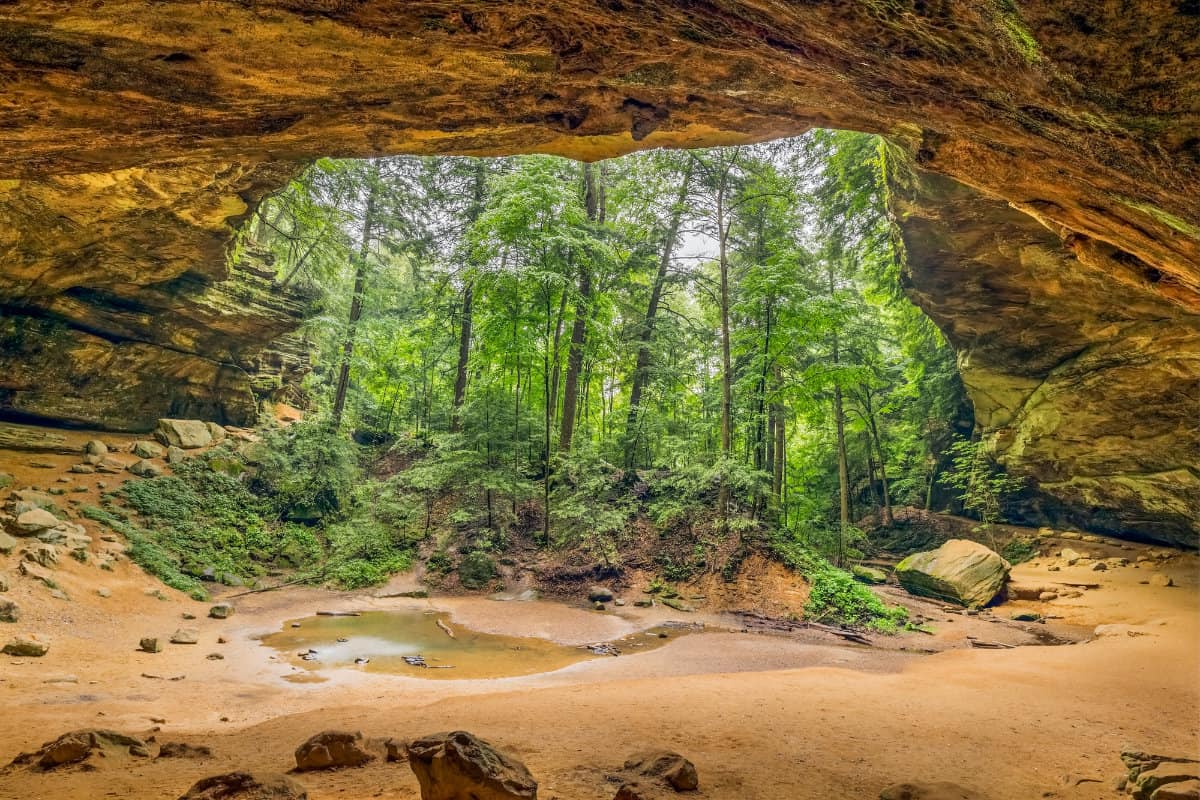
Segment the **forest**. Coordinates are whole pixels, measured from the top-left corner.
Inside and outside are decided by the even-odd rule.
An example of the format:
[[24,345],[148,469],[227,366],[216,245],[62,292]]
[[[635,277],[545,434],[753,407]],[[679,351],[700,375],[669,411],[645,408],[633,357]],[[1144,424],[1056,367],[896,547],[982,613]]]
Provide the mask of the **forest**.
[[[1017,485],[994,468],[982,444],[971,439],[973,422],[951,350],[934,325],[904,296],[904,251],[889,213],[887,192],[905,190],[904,156],[876,136],[819,130],[799,138],[766,144],[687,151],[655,151],[589,164],[542,155],[493,159],[424,157],[319,161],[260,206],[232,257],[268,263],[277,288],[300,292],[309,306],[303,332],[312,361],[302,392],[288,399],[305,410],[304,421],[274,430],[252,475],[224,475],[221,452],[123,490],[125,502],[151,523],[135,556],[178,588],[203,591],[196,577],[224,563],[224,574],[245,575],[280,557],[313,579],[349,587],[375,584],[422,559],[430,576],[453,575],[465,589],[490,586],[504,554],[523,542],[539,550],[581,552],[600,572],[621,570],[624,554],[644,531],[654,531],[654,566],[664,581],[685,581],[706,571],[733,579],[747,554],[762,551],[803,572],[814,587],[810,611],[864,624],[889,619],[887,609],[847,573],[870,547],[868,530],[888,530],[898,509],[954,509],[987,524],[1001,520],[1001,502]],[[119,526],[120,503],[90,513]]]

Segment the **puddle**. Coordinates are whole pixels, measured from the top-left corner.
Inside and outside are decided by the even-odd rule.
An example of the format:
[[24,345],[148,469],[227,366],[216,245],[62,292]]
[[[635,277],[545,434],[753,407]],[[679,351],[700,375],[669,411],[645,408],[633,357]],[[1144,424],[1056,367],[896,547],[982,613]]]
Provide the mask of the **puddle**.
[[[263,637],[262,643],[282,653],[290,662],[309,670],[350,667],[370,672],[398,674],[425,679],[474,679],[522,676],[553,671],[589,659],[613,657],[601,647],[600,652],[533,637],[515,637],[476,632],[450,621],[450,614],[418,611],[373,611],[354,616],[319,616],[286,621],[282,631]],[[700,629],[685,624],[660,626],[606,643],[623,657],[658,648],[677,637]],[[322,679],[299,677],[310,673],[299,673],[288,680],[308,682]],[[448,626],[455,633],[452,639],[439,625]]]

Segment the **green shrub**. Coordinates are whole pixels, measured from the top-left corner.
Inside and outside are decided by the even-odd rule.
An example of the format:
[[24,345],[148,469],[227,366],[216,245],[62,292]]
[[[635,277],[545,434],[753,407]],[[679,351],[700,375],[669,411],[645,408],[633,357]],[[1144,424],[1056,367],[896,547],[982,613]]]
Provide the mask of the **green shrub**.
[[810,595],[805,607],[805,616],[815,620],[869,628],[883,632],[894,632],[899,624],[907,620],[907,610],[900,606],[889,607],[872,592],[854,579],[851,574],[834,566],[816,553],[793,540],[778,535],[771,544],[775,552],[785,564],[803,575],[810,584]]
[[485,588],[496,575],[496,567],[490,556],[481,551],[474,551],[464,556],[458,567],[459,579],[464,588],[476,590]]
[[264,456],[258,472],[250,485],[254,492],[266,499],[278,517],[303,519],[343,515],[360,474],[355,445],[323,422],[305,422],[295,424],[269,434],[263,441]]
[[1006,560],[1015,565],[1029,560],[1038,554],[1037,543],[1029,537],[1019,536],[1011,539],[1006,543],[1000,553]]
[[329,526],[326,530],[329,550],[329,558],[323,574],[328,581],[343,588],[352,589],[383,583],[392,574],[412,568],[412,549],[410,543],[395,535],[392,529],[371,518],[357,518]]

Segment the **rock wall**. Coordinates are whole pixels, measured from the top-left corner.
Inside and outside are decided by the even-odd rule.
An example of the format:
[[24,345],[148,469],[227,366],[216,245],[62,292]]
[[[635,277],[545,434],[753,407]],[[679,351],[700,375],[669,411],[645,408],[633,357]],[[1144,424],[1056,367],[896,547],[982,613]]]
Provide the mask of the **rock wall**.
[[[882,133],[905,146],[922,169],[954,180],[908,197],[903,222],[913,262],[912,291],[962,350],[972,396],[1009,467],[1039,481],[1046,511],[1068,515],[1098,506],[1117,532],[1197,543],[1195,425],[1200,377],[1194,335],[1200,300],[1200,8],[1195,0],[1148,0],[1130,5],[1091,0],[665,0],[649,4],[620,0],[482,0],[452,4],[403,0],[271,0],[177,4],[119,0],[84,5],[18,0],[0,5],[0,295],[10,305],[69,305],[79,290],[130,296],[130,286],[159,285],[192,273],[216,278],[232,228],[263,194],[312,157],[410,153],[498,154],[539,151],[593,159],[656,145],[691,146],[750,141],[795,134],[816,125]],[[160,346],[152,385],[183,385],[181,404],[228,380],[219,369],[172,366]],[[87,416],[26,385],[30,413]],[[128,350],[130,365],[155,360]]]
[[191,273],[149,286],[126,285],[101,289],[75,287],[60,293],[13,299],[0,310],[0,416],[48,420],[54,423],[120,431],[148,431],[161,416],[199,418],[240,425],[254,424],[261,400],[281,399],[308,370],[308,351],[293,331],[303,322],[307,300],[301,292],[276,290],[272,281],[274,273],[254,253],[243,256],[227,279],[216,281]]

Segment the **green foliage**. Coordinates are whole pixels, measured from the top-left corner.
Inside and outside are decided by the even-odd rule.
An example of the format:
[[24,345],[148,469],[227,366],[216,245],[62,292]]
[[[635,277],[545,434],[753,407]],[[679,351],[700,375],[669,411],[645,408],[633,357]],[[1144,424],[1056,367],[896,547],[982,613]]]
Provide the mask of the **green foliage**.
[[464,555],[458,566],[458,573],[461,584],[465,588],[475,590],[486,588],[496,575],[496,568],[492,559],[487,553],[480,551],[474,551]]
[[898,625],[907,619],[907,610],[902,607],[889,607],[865,586],[855,580],[850,573],[835,567],[822,557],[793,540],[778,535],[772,542],[773,550],[785,564],[803,575],[810,584],[810,596],[805,608],[806,616],[815,620],[864,627],[886,633],[895,632]]
[[353,519],[331,525],[326,529],[329,551],[329,557],[322,575],[334,585],[347,589],[355,589],[384,583],[391,574],[408,570],[412,562],[412,548],[386,526],[377,521],[369,519]]
[[357,452],[352,442],[335,431],[322,421],[310,422],[305,421],[271,432],[264,439],[265,456],[257,474],[250,485],[256,494],[267,498],[275,515],[302,519],[327,516],[335,517],[344,512],[349,497],[361,474],[357,464]]
[[179,555],[170,552],[155,540],[153,534],[132,524],[113,510],[92,506],[86,506],[80,510],[83,516],[105,525],[126,538],[128,545],[126,553],[131,560],[147,572],[171,587],[189,594],[194,600],[208,600],[208,593],[198,579],[181,571]]
[[976,515],[985,531],[993,524],[1002,521],[1003,504],[1006,499],[1021,490],[1023,483],[1022,479],[1010,477],[998,468],[989,455],[984,441],[962,440],[955,442],[951,447],[953,469],[941,478],[944,484],[957,490],[964,509]]
[[1036,541],[1028,537],[1018,536],[1009,540],[1000,551],[1000,555],[1011,564],[1018,564],[1028,561],[1038,555],[1039,550]]

